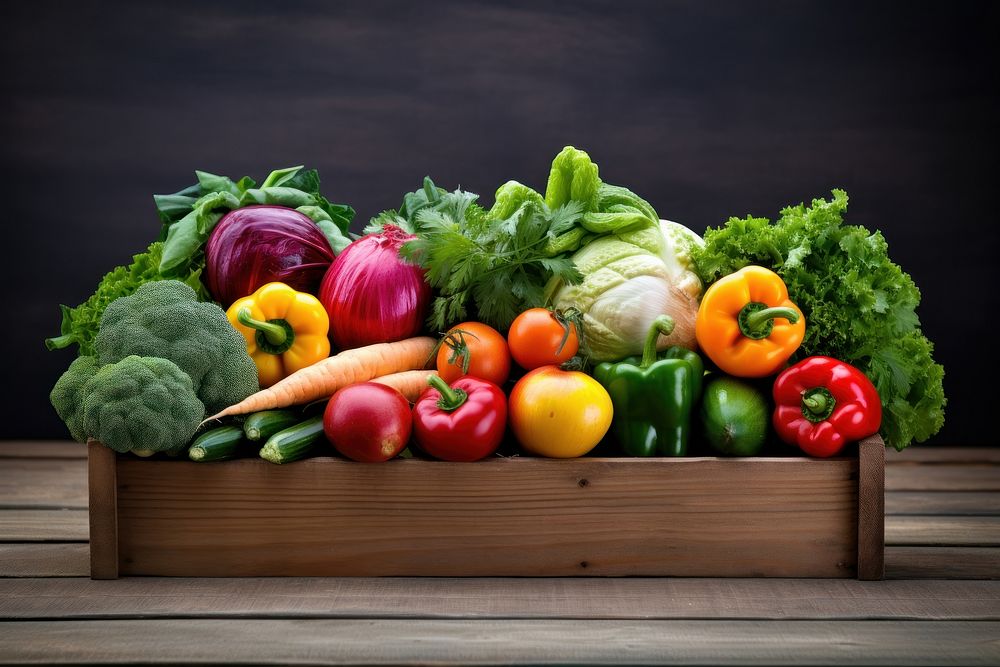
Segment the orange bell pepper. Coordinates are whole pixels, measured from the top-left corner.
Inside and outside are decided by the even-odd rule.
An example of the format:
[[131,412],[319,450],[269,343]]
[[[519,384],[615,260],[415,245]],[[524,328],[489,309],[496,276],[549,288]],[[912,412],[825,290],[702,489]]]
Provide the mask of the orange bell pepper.
[[329,356],[330,344],[328,337],[329,319],[323,304],[313,295],[295,290],[284,283],[272,282],[262,286],[252,295],[239,299],[231,305],[226,314],[232,326],[244,336],[249,354],[257,367],[260,386],[266,388],[298,370],[315,363]]
[[749,266],[722,278],[708,288],[702,299],[696,320],[695,335],[700,348],[724,373],[739,377],[764,377],[778,372],[800,345],[805,334],[805,319],[798,307],[789,300],[786,286],[777,274],[761,266]]

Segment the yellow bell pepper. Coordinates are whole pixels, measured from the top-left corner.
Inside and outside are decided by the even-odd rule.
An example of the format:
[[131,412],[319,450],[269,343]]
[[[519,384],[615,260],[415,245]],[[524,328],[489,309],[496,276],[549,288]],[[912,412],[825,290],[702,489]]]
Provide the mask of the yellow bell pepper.
[[319,300],[311,294],[300,292],[281,282],[273,282],[264,285],[251,295],[235,301],[227,311],[227,317],[233,327],[243,335],[246,340],[248,353],[257,367],[260,386],[264,388],[272,385],[288,375],[328,357],[330,352],[330,343],[328,338],[329,320],[327,312]]
[[805,333],[805,319],[798,307],[789,299],[787,287],[777,274],[763,267],[751,265],[722,278],[710,286],[702,298],[696,320],[696,339],[701,350],[725,373],[739,377],[764,377],[778,372],[801,344]]

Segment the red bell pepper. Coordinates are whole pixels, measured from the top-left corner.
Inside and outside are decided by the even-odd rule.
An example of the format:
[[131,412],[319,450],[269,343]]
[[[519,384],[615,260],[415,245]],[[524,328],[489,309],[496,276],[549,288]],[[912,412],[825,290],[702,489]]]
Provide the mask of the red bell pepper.
[[779,437],[788,444],[797,445],[808,454],[817,457],[830,457],[840,452],[847,443],[865,438],[877,432],[880,427],[882,410],[879,396],[872,382],[858,369],[844,362],[825,356],[811,356],[783,371],[776,379],[773,386],[773,394],[776,406],[773,416],[773,425]]
[[479,460],[495,452],[504,436],[507,418],[507,402],[503,391],[494,383],[469,376],[461,377],[450,385],[440,377],[434,375],[428,378],[428,386],[413,406],[413,436],[419,447],[429,455],[442,460],[465,462]]

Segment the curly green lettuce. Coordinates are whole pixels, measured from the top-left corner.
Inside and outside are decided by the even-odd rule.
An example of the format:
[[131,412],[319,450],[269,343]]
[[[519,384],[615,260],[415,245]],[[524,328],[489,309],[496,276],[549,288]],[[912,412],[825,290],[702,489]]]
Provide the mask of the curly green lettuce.
[[[158,269],[162,256],[163,242],[153,242],[145,252],[134,255],[131,264],[117,267],[104,276],[91,296],[84,302],[73,308],[61,304],[62,320],[60,336],[46,339],[45,344],[49,350],[61,349],[77,344],[81,356],[90,356],[95,354],[93,343],[99,329],[101,317],[109,304],[117,298],[132,294],[143,284],[164,279]],[[204,258],[199,262],[188,265],[186,271],[177,277],[195,290],[199,300],[209,300],[207,292],[201,283],[200,276],[204,266]]]
[[705,246],[693,252],[700,277],[707,284],[752,263],[775,270],[786,283],[791,299],[802,309],[807,321],[805,338],[794,359],[820,354],[834,357],[860,368],[875,384],[883,405],[882,437],[899,451],[914,441],[922,442],[938,432],[943,425],[946,400],[943,388],[944,368],[933,360],[933,344],[922,334],[916,310],[921,294],[910,276],[889,259],[887,242],[880,232],[842,224],[848,201],[847,193],[834,189],[832,201],[817,199],[810,205],[787,206],[774,224],[763,218],[731,218],[723,227],[705,231]]

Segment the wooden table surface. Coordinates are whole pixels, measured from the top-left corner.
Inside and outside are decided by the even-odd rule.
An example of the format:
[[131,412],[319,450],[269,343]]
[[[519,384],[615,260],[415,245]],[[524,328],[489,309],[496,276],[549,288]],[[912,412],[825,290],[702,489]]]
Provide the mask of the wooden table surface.
[[391,664],[573,663],[804,665],[1000,665],[1000,517],[1000,449],[926,448],[886,454],[886,581],[759,579],[452,579],[368,578],[208,579],[127,578],[114,581],[89,580],[85,447],[73,443],[1,442],[0,457],[0,663]]

